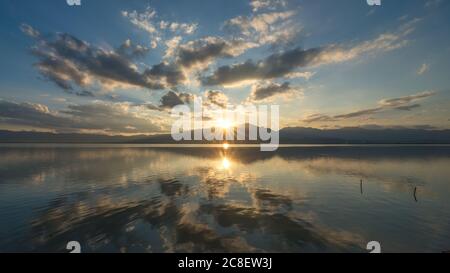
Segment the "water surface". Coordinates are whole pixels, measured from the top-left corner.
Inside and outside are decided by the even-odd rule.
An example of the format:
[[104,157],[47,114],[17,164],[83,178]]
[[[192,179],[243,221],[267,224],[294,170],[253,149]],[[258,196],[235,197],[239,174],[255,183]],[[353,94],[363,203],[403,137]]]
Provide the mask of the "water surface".
[[311,146],[283,147],[273,153],[261,153],[257,147],[231,147],[226,150],[219,147],[185,147],[181,148],[144,145],[2,145],[0,151],[0,252],[66,252],[65,247],[68,241],[80,241],[83,252],[366,252],[366,243],[375,240],[381,242],[383,252],[441,252],[450,249],[450,146]]

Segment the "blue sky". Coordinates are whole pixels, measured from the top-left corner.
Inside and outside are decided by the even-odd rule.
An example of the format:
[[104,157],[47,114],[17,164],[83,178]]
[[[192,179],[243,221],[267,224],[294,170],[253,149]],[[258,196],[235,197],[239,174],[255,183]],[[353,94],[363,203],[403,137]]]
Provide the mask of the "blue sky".
[[110,133],[155,133],[167,131],[170,125],[168,109],[179,102],[189,104],[193,97],[201,97],[212,105],[251,103],[256,104],[280,104],[282,126],[299,126],[325,128],[360,126],[449,128],[450,82],[448,75],[450,64],[450,2],[443,0],[383,0],[381,7],[371,7],[363,0],[334,1],[320,0],[279,0],[209,1],[82,0],[82,5],[77,7],[68,6],[65,0],[43,0],[39,1],[5,0],[0,3],[0,32],[2,36],[0,72],[0,129]]

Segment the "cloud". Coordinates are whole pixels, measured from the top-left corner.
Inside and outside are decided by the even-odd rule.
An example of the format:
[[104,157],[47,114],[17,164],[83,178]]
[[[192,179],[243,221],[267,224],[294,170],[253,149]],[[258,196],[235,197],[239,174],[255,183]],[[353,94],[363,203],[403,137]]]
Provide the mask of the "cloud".
[[318,122],[333,122],[348,119],[366,116],[370,116],[375,114],[391,110],[410,111],[421,106],[418,102],[419,101],[437,94],[432,91],[426,91],[421,93],[397,98],[387,99],[380,100],[377,107],[369,108],[347,113],[331,116],[320,114],[313,114],[306,117],[302,120],[307,123]]
[[122,11],[122,16],[128,18],[132,24],[143,30],[144,30],[149,33],[153,33],[157,32],[157,29],[153,22],[154,17],[155,18],[157,14],[155,10],[150,7],[147,7],[145,11],[141,13],[140,13],[135,10],[130,12],[128,11]]
[[297,48],[281,53],[277,53],[273,54],[261,61],[256,62],[249,60],[243,63],[219,67],[213,74],[202,79],[202,83],[205,85],[227,85],[249,80],[260,80],[277,78],[288,74],[299,68],[309,66],[322,51],[320,48],[316,48],[305,50]]
[[266,33],[270,30],[272,25],[274,24],[292,17],[296,13],[292,11],[286,11],[284,12],[275,12],[265,13],[249,16],[239,16],[231,19],[225,22],[224,28],[238,29],[243,34],[248,36],[254,33]]
[[170,39],[165,42],[167,48],[166,49],[165,54],[163,58],[166,59],[173,57],[175,55],[176,51],[180,44],[182,40],[182,37],[180,36],[176,36]]
[[[185,92],[178,92],[170,91],[161,97],[159,107],[152,104],[147,104],[144,106],[151,110],[166,111],[176,106],[185,104],[189,104],[193,103],[196,97],[194,94]],[[226,107],[228,102],[228,98],[225,94],[220,91],[211,90],[204,93],[205,100],[203,102],[205,106],[211,105],[218,106],[222,108]]]
[[204,95],[206,99],[206,103],[207,103],[218,106],[222,108],[225,108],[227,105],[229,100],[228,98],[223,92],[215,90],[209,90],[211,91],[206,91]]
[[285,97],[283,98],[291,97],[296,94],[300,93],[300,90],[291,86],[289,82],[284,82],[283,84],[273,83],[268,83],[262,84],[260,83],[253,85],[251,93],[247,101],[255,102],[268,101],[275,98],[280,97]]
[[143,57],[148,53],[150,49],[147,47],[141,45],[137,45],[133,44],[131,40],[127,39],[119,48],[117,51],[117,53],[131,59],[136,58]]
[[173,32],[175,32],[179,31],[185,34],[193,34],[197,29],[198,25],[195,23],[190,23],[192,24],[174,22],[170,23],[169,22],[161,21],[160,24],[161,29],[169,29]]
[[190,68],[194,66],[205,67],[217,58],[229,58],[239,56],[248,49],[253,47],[252,43],[247,43],[241,40],[233,40],[229,41],[216,37],[208,37],[193,41],[192,41],[180,46],[176,54],[176,63],[186,68]]
[[409,41],[405,39],[402,39],[402,36],[394,34],[383,34],[372,40],[366,41],[356,45],[348,47],[349,46],[341,46],[333,45],[326,48],[317,57],[314,61],[313,65],[320,65],[338,63],[350,61],[362,56],[367,55],[374,55],[372,54],[387,52],[401,48],[407,45]]
[[383,110],[385,108],[381,107],[377,107],[375,108],[371,108],[357,111],[339,115],[334,116],[333,119],[345,119],[358,117],[363,116],[371,115],[379,112]]
[[147,68],[143,71],[139,71],[133,60],[145,55],[150,49],[140,45],[133,44],[130,40],[126,40],[117,50],[109,50],[94,46],[71,35],[63,33],[59,33],[52,37],[41,38],[31,27],[21,27],[25,33],[36,39],[36,46],[32,47],[32,52],[39,60],[35,65],[44,78],[53,82],[68,93],[79,95],[87,95],[86,91],[74,91],[75,85],[84,90],[88,87],[99,86],[103,89],[126,88],[140,87],[155,90],[173,88],[180,84],[185,83],[186,79],[185,71],[195,66],[203,68],[219,57],[228,58],[238,56],[253,45],[240,40],[227,41],[221,38],[208,37],[190,42],[179,46],[181,40],[178,36],[168,42],[168,50],[165,55],[174,57],[172,63],[165,61]]
[[41,34],[39,34],[41,33],[29,25],[27,24],[21,24],[20,28],[24,33],[33,38],[39,38]]
[[0,119],[3,124],[20,125],[25,125],[34,127],[40,129],[50,129],[59,132],[94,132],[112,134],[137,133],[150,133],[161,132],[162,128],[161,124],[156,123],[149,112],[145,112],[145,108],[138,106],[134,106],[128,103],[111,103],[99,101],[83,105],[68,105],[66,109],[59,111],[51,111],[46,105],[31,103],[19,103],[0,100]]
[[99,86],[106,90],[117,88],[134,88],[138,87],[153,90],[158,90],[176,86],[185,79],[184,74],[175,66],[162,63],[153,66],[143,71],[139,71],[136,64],[131,60],[145,54],[149,49],[139,45],[133,45],[129,39],[116,50],[110,50],[94,46],[69,34],[63,33],[58,33],[53,36],[46,36],[46,38],[36,38],[36,44],[31,50],[33,55],[37,57],[39,61],[34,65],[43,77],[53,82],[58,86],[70,93],[81,93],[79,92],[73,92],[75,85],[83,89],[90,87]]
[[144,12],[139,12],[135,10],[131,11],[122,11],[121,13],[123,17],[127,18],[130,22],[132,24],[138,28],[145,31],[150,35],[151,43],[150,43],[152,48],[155,48],[169,36],[173,35],[177,36],[182,35],[189,35],[195,33],[198,27],[197,23],[188,23],[172,22],[164,20],[160,20],[159,21],[157,11],[148,6]]
[[285,75],[284,77],[290,79],[302,78],[306,80],[308,80],[312,78],[316,73],[314,72],[304,71],[306,72],[292,72]]
[[411,105],[399,106],[395,107],[395,109],[400,110],[406,111],[410,111],[416,108],[418,108],[422,105],[418,104],[415,104]]
[[266,9],[273,10],[279,7],[284,7],[287,5],[287,1],[285,0],[251,0],[250,3],[251,8],[252,6],[252,10],[253,12],[257,12],[260,10]]
[[273,54],[262,60],[258,61],[248,60],[245,62],[236,64],[221,66],[210,75],[202,78],[201,82],[205,85],[230,85],[251,80],[264,80],[285,77],[290,75],[297,70],[303,68],[345,62],[350,61],[363,56],[386,52],[401,48],[408,44],[408,40],[404,38],[413,31],[415,24],[419,22],[419,19],[415,19],[402,25],[396,33],[385,33],[380,35],[374,39],[351,45],[332,45],[307,49],[297,48]]
[[311,114],[307,116],[301,121],[308,123],[319,122],[328,122],[335,121],[337,120],[327,115],[319,114]]
[[75,95],[82,97],[95,97],[95,96],[92,92],[85,90],[81,90],[83,91],[75,92]]
[[417,75],[422,75],[429,71],[430,70],[430,66],[427,64],[425,63],[421,65],[417,71]]
[[153,66],[145,71],[144,74],[150,78],[158,81],[160,85],[166,88],[170,87],[174,87],[186,81],[186,77],[183,71],[177,65],[164,62],[161,63]]
[[149,133],[160,132],[162,128],[160,125],[155,123],[155,120],[151,114],[144,111],[141,107],[137,107],[127,103],[112,103],[97,101],[93,103],[82,105],[69,105],[67,110],[63,111],[64,114],[68,115],[78,123],[80,128],[87,130],[92,130],[103,131],[109,133]]
[[194,95],[189,93],[178,93],[171,91],[170,91],[164,95],[161,99],[161,103],[160,108],[165,109],[173,108],[174,107],[178,105],[187,104],[191,103],[194,99]]
[[418,101],[432,96],[436,94],[436,92],[432,91],[426,91],[424,92],[412,95],[397,98],[389,99],[384,99],[379,102],[380,105],[384,107],[399,107],[404,106],[410,103]]
[[250,16],[239,16],[231,19],[225,22],[223,28],[235,37],[239,37],[245,40],[259,45],[260,46],[268,44],[272,45],[272,47],[283,45],[290,45],[299,35],[302,29],[302,27],[292,17],[297,13],[294,11],[284,11],[282,12],[270,12],[258,14],[254,14]]
[[2,123],[35,126],[46,128],[51,128],[60,127],[66,123],[68,127],[72,122],[71,120],[65,117],[59,116],[55,113],[50,111],[48,107],[44,105],[40,104],[32,103],[18,103],[0,100],[0,119]]
[[63,103],[67,102],[67,99],[65,98],[58,97],[60,98],[53,98],[52,101],[56,102]]

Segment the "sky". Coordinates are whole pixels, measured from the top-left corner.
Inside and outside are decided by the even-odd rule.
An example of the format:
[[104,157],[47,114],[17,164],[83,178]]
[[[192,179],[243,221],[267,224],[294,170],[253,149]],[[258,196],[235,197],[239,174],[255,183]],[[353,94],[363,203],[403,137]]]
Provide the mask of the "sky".
[[194,98],[202,98],[205,105],[221,107],[244,104],[265,105],[280,105],[280,127],[310,127],[323,129],[349,127],[384,128],[399,127],[433,129],[450,129],[450,34],[450,2],[443,0],[382,0],[382,6],[369,6],[365,0],[330,1],[326,0],[170,0],[81,0],[81,6],[69,6],[65,0],[2,0],[0,4],[0,55],[0,129],[6,130],[122,134],[152,134],[169,132],[173,121],[169,112],[174,105],[185,104],[191,105]]

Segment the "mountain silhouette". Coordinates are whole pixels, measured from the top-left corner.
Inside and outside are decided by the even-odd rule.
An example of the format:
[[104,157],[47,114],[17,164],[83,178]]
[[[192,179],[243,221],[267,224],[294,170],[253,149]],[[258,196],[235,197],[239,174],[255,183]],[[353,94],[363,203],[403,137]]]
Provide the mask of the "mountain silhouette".
[[[280,130],[279,132],[281,144],[450,144],[450,130],[440,130],[393,128],[386,129],[379,128],[375,129],[355,127],[351,127],[336,129],[320,129],[300,127],[288,127]],[[190,140],[175,142],[170,134],[144,135],[127,136],[117,135],[111,136],[107,135],[93,134],[65,133],[56,133],[25,131],[16,132],[12,131],[0,130],[0,143],[115,143],[164,144],[187,143],[222,143],[223,141],[204,141]],[[259,143],[262,141],[257,141],[249,140],[249,130],[252,129],[259,131],[260,128],[250,124],[245,124],[245,140],[226,141],[229,143],[246,144],[251,143]],[[233,138],[237,140],[238,132],[238,127],[232,127],[232,132]],[[195,131],[191,131],[192,139],[194,135]]]

